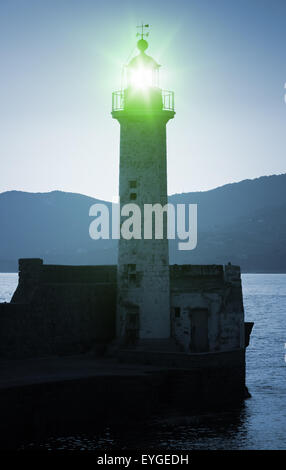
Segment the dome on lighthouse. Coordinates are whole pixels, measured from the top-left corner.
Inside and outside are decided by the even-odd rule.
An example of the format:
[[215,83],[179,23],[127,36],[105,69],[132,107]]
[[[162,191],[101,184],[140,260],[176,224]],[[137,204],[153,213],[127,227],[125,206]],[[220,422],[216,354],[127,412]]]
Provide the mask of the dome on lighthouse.
[[140,52],[139,54],[132,59],[131,60],[128,65],[128,68],[146,67],[150,69],[158,69],[160,66],[153,58],[145,53],[145,51],[148,47],[148,43],[145,39],[141,39],[137,42],[137,46]]

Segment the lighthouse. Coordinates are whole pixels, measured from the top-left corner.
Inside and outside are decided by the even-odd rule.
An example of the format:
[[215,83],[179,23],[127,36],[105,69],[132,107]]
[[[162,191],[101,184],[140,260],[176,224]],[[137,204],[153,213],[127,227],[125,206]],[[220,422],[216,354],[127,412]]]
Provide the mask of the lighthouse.
[[[113,386],[118,388],[118,399],[130,416],[142,406],[144,410],[155,412],[173,404],[176,411],[178,403],[184,412],[209,407],[221,407],[231,403],[239,403],[249,394],[245,389],[245,351],[248,346],[253,323],[245,322],[240,268],[230,263],[226,265],[169,264],[168,249],[168,238],[172,238],[173,217],[172,208],[176,210],[176,234],[179,239],[186,240],[178,228],[181,222],[178,216],[186,204],[167,205],[166,126],[174,114],[174,92],[162,90],[159,85],[159,64],[147,53],[148,47],[143,26],[137,46],[138,52],[126,66],[126,85],[119,91],[113,92],[112,115],[120,124],[120,217],[114,204],[111,216],[106,204],[92,204],[89,214],[97,218],[91,222],[90,234],[96,233],[93,239],[108,238],[112,221],[112,237],[117,238],[120,221],[120,234],[117,266],[104,265],[80,266],[46,265],[42,259],[19,259],[19,283],[10,304],[0,304],[0,356],[17,358],[24,353],[30,356],[55,355],[82,353],[94,356],[96,383],[105,392],[112,389],[103,402],[103,408],[108,409],[113,397]],[[193,249],[188,236],[187,247]],[[31,329],[31,321],[38,318]]]
[[117,338],[122,345],[138,347],[153,344],[164,344],[170,337],[171,322],[170,317],[170,283],[167,229],[167,212],[162,210],[163,231],[160,237],[155,236],[154,224],[146,230],[144,226],[144,217],[147,206],[154,223],[155,209],[167,205],[167,169],[166,146],[166,125],[174,116],[174,92],[162,90],[159,85],[159,73],[160,65],[146,52],[148,48],[145,31],[148,26],[143,26],[137,43],[138,53],[126,67],[126,85],[122,90],[114,92],[112,98],[112,117],[120,123],[120,168],[119,172],[120,222],[121,229],[127,216],[140,217],[141,233],[130,233],[130,237],[123,237],[121,232],[119,242],[117,276],[117,310],[116,319]]

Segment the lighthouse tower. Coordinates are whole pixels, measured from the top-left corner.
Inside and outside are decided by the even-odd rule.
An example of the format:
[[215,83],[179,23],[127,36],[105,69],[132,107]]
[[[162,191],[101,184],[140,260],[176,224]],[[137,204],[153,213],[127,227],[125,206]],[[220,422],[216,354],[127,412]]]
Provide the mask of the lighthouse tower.
[[[122,345],[139,348],[156,343],[161,344],[170,337],[170,289],[168,243],[166,227],[166,213],[163,213],[164,227],[162,235],[155,239],[155,210],[153,214],[152,230],[146,230],[146,220],[143,215],[146,204],[152,212],[156,204],[163,208],[167,202],[166,128],[167,122],[174,117],[174,93],[159,88],[159,64],[146,53],[148,44],[144,37],[144,26],[142,26],[141,37],[137,43],[138,53],[129,63],[126,68],[127,83],[124,89],[113,93],[112,106],[112,117],[118,120],[120,127],[120,176],[119,189],[121,214],[120,219],[121,233],[119,243],[118,263],[117,326],[117,338]],[[132,233],[132,226],[128,237],[122,236],[122,228],[126,219],[134,216],[141,219],[141,233]]]

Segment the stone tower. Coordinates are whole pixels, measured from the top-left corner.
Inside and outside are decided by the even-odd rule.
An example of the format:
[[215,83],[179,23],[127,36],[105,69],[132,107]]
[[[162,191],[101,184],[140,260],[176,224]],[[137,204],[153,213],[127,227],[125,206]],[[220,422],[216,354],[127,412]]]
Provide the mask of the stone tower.
[[[141,214],[141,234],[126,240],[121,234],[119,242],[118,267],[117,330],[118,341],[125,345],[133,345],[138,347],[151,344],[155,341],[159,344],[170,338],[170,289],[168,243],[166,228],[166,213],[163,217],[164,223],[163,235],[155,240],[154,221],[154,213],[151,234],[144,233],[144,205],[149,204],[153,206],[159,203],[163,208],[167,202],[166,128],[167,122],[174,117],[174,93],[159,88],[159,66],[154,59],[145,53],[148,46],[142,30],[141,38],[137,44],[139,54],[132,59],[126,68],[126,87],[122,90],[113,93],[112,116],[120,123],[120,178],[119,187],[121,218],[121,226],[128,217],[138,215],[138,210],[133,211],[127,204],[136,204]],[[121,210],[125,207],[124,216]]]

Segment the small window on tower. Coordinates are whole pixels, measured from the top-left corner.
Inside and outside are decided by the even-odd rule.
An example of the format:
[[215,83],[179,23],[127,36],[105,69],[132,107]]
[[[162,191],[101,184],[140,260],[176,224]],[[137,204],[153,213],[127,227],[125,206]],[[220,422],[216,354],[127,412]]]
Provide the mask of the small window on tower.
[[127,267],[128,277],[129,281],[134,282],[138,281],[137,280],[136,268],[136,264],[128,264]]
[[133,192],[131,193],[130,194],[130,200],[136,200],[137,198],[137,194]]
[[136,180],[133,180],[129,181],[129,184],[130,188],[136,188],[137,186],[137,181]]
[[180,309],[181,311],[180,307],[175,307],[174,309],[175,317],[178,318],[180,317]]
[[136,264],[128,264],[128,271],[129,273],[133,273],[136,272]]

